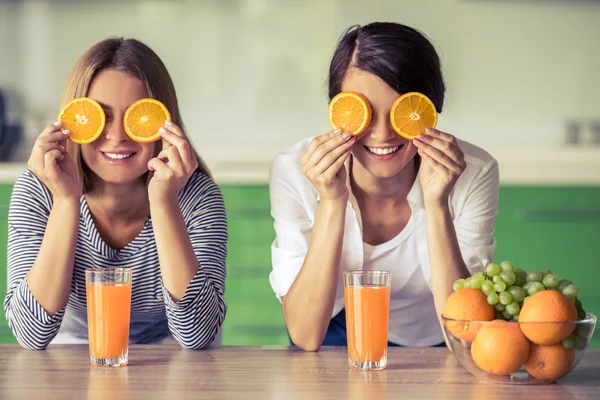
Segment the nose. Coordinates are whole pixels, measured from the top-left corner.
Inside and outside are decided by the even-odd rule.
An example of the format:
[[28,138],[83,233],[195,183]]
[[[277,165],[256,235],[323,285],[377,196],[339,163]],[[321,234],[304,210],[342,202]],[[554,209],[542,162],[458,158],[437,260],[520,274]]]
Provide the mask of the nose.
[[114,142],[119,143],[130,140],[125,131],[123,121],[123,115],[114,115],[112,121],[107,121],[105,129],[106,139]]
[[372,119],[370,129],[370,137],[376,141],[382,143],[392,140],[396,138],[397,134],[394,130],[388,117],[386,118],[376,118]]

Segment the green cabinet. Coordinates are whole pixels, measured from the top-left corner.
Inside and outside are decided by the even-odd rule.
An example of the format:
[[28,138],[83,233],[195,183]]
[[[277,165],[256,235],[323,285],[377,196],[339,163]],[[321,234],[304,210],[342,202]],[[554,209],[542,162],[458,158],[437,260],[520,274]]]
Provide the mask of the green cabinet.
[[[600,244],[600,187],[540,187],[502,186],[500,192],[500,205],[495,227],[495,235],[497,242],[496,261],[511,260],[519,267],[529,270],[551,270],[560,277],[570,279],[580,286],[580,297],[587,311],[600,316],[600,292],[596,288],[600,275],[595,251]],[[224,345],[263,345],[290,344],[281,311],[281,306],[268,283],[271,266],[270,247],[274,238],[273,221],[270,215],[268,185],[243,185],[221,184],[227,210],[229,234],[227,265],[226,298],[228,309],[223,329],[222,341]],[[6,250],[8,206],[12,184],[0,184],[0,298],[4,298],[6,290]],[[4,319],[3,311],[0,315],[0,342],[14,341]],[[600,327],[595,334],[592,346],[600,349]]]

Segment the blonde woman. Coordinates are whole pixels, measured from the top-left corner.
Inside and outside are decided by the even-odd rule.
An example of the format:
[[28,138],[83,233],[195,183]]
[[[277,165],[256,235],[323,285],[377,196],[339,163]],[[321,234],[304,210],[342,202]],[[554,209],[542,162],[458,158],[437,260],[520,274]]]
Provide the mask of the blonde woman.
[[[127,267],[133,269],[130,343],[150,343],[173,337],[185,348],[200,349],[209,346],[216,337],[225,317],[224,287],[227,234],[226,216],[222,195],[203,162],[186,137],[172,80],[160,58],[148,47],[137,40],[113,38],[97,43],[83,55],[69,76],[62,102],[85,96],[99,101],[106,115],[106,126],[101,136],[90,144],[78,145],[68,140],[70,132],[61,129],[60,122],[51,123],[38,137],[28,163],[29,169],[20,176],[13,189],[9,213],[8,266],[8,293],[3,305],[10,328],[22,346],[31,349],[44,349],[50,343],[85,343],[87,338],[86,299],[84,269],[89,268]],[[134,143],[124,132],[123,117],[126,110],[134,101],[146,97],[158,99],[166,105],[172,117],[160,131],[163,140],[149,144]]]

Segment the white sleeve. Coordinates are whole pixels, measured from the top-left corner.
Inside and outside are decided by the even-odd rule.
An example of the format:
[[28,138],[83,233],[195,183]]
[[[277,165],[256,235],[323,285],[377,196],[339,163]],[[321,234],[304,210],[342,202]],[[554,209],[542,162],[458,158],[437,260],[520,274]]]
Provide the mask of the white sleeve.
[[279,300],[287,294],[302,266],[309,247],[311,233],[314,223],[309,218],[301,195],[299,186],[304,183],[298,180],[303,178],[295,169],[282,163],[281,157],[277,157],[273,163],[270,173],[270,193],[271,213],[274,220],[274,225],[276,236],[271,248],[272,252],[272,271],[269,278],[271,286]]
[[493,261],[496,244],[494,237],[494,220],[498,211],[499,181],[499,171],[498,164],[494,159],[484,168],[474,180],[469,189],[465,203],[458,217],[455,221],[455,230],[463,259],[471,274],[483,271],[488,263]]

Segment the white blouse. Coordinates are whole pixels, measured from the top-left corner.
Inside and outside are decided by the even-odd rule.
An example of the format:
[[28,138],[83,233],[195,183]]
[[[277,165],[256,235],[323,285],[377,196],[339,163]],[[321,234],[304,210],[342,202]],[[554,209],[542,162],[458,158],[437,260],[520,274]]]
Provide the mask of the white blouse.
[[[342,274],[344,270],[387,270],[392,272],[390,309],[389,340],[395,343],[408,346],[430,346],[444,342],[435,310],[431,288],[431,275],[426,236],[426,224],[422,190],[418,175],[407,197],[412,213],[409,223],[398,236],[376,247],[363,243],[360,209],[352,193],[347,205],[340,272],[332,318],[344,308],[344,296]],[[307,138],[276,157],[271,168],[270,181],[270,197],[276,237],[272,245],[272,271],[270,275],[270,283],[278,299],[286,295],[301,268],[307,253],[319,201],[318,193],[312,184],[302,173],[300,160],[312,138]],[[488,263],[492,262],[496,244],[493,234],[498,205],[499,179],[498,163],[485,151],[467,142],[459,141],[460,148],[464,153],[467,166],[455,185],[448,200],[462,256],[471,273],[482,271]]]

